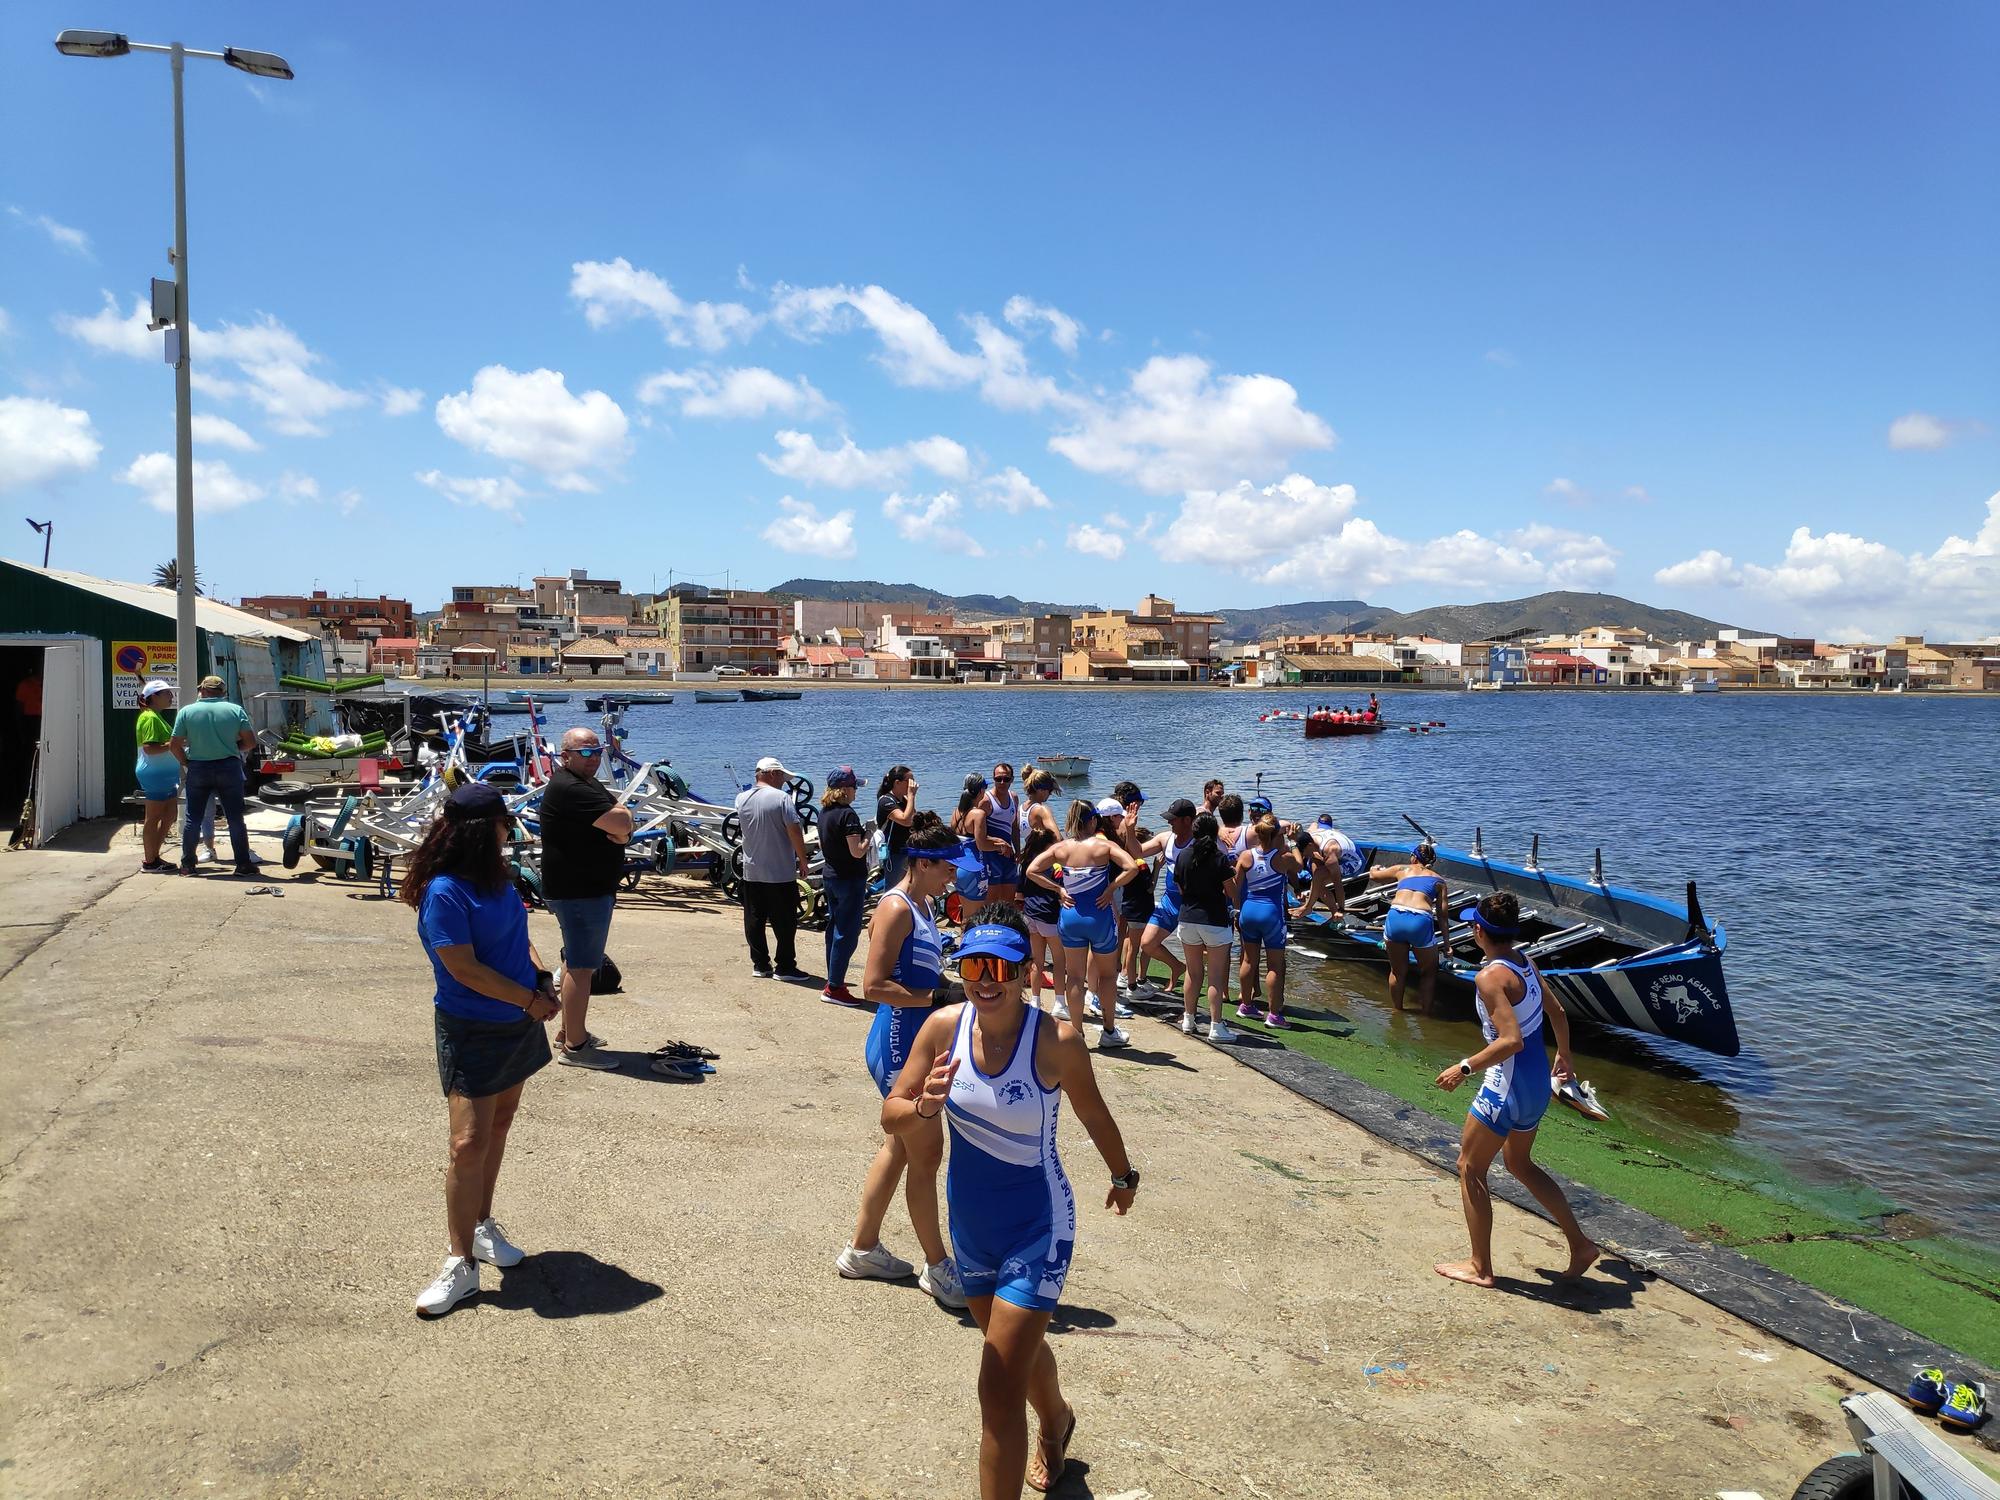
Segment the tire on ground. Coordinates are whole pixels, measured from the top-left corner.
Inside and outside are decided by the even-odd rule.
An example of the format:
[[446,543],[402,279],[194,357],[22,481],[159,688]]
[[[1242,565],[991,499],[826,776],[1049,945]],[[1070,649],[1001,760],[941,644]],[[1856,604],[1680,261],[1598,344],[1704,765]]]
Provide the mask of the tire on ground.
[[1869,1460],[1855,1454],[1843,1454],[1828,1460],[1814,1469],[1794,1491],[1793,1500],[1866,1500],[1873,1495],[1872,1467]]

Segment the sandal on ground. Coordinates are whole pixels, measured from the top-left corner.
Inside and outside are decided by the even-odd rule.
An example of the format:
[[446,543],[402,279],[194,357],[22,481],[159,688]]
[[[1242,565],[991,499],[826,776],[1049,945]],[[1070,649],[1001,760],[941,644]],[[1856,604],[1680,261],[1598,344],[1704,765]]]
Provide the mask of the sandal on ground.
[[1046,1447],[1045,1434],[1038,1431],[1035,1444],[1029,1458],[1026,1476],[1027,1487],[1038,1493],[1048,1493],[1061,1478],[1067,1466],[1067,1454],[1076,1430],[1077,1416],[1071,1405],[1063,1436],[1056,1450],[1056,1461],[1052,1470],[1044,1457]]
[[720,1054],[704,1047],[683,1041],[675,1040],[653,1049],[652,1056],[659,1059],[681,1061],[719,1060]]

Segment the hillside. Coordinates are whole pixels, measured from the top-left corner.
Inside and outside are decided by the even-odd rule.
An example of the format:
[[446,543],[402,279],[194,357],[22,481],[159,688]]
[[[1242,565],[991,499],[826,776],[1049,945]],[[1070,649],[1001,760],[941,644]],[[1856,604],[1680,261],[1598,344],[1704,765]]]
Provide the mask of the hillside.
[[1074,613],[1097,606],[1023,600],[1011,595],[974,594],[954,596],[913,584],[894,584],[868,580],[853,581],[792,578],[764,592],[788,601],[799,598],[880,604],[971,619],[1008,617],[1046,613]]

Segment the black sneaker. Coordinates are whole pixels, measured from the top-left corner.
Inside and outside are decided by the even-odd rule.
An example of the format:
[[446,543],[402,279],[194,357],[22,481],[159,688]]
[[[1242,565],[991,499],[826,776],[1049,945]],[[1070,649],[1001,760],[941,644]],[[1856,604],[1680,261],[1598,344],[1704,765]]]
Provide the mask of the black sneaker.
[[774,971],[768,967],[752,965],[752,977],[758,979],[773,979]]
[[798,984],[810,984],[819,985],[821,981],[807,974],[803,971],[794,968],[777,970],[775,974],[776,978],[783,981]]

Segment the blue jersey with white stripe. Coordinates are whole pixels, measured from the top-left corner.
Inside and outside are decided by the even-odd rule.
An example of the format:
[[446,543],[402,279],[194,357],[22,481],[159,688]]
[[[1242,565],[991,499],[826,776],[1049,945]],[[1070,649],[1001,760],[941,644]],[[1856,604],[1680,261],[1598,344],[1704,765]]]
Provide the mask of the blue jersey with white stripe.
[[1110,881],[1110,867],[1108,863],[1065,865],[1063,869],[1063,885],[1076,909],[1093,913],[1099,909],[1103,891]]
[[[1552,1097],[1551,1075],[1543,1039],[1543,1002],[1541,977],[1532,965],[1495,958],[1489,962],[1503,965],[1522,979],[1525,993],[1513,1007],[1523,1040],[1520,1051],[1489,1067],[1471,1107],[1472,1113],[1503,1137],[1514,1130],[1530,1131],[1537,1127]],[[1489,1044],[1499,1036],[1485,1005],[1475,990],[1475,1003],[1483,1034]]]
[[1013,846],[1018,844],[1017,833],[1020,803],[1011,795],[1004,803],[995,799],[989,790],[984,799],[986,817],[984,831],[987,836]]
[[1286,875],[1272,865],[1273,852],[1259,848],[1253,853],[1251,866],[1245,875],[1243,885],[1243,900],[1246,905],[1252,901],[1267,901],[1282,905],[1286,883]]

